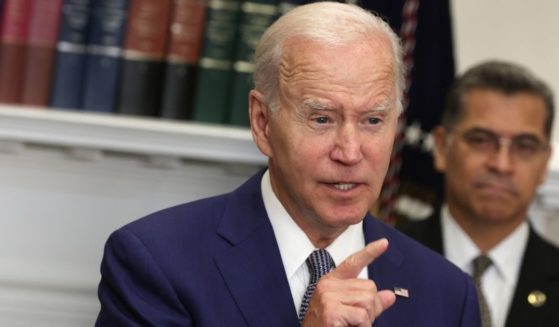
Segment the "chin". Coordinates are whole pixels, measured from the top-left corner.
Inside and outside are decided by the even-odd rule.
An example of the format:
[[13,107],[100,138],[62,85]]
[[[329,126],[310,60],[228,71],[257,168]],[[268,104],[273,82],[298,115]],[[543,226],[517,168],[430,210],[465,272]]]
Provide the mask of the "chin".
[[366,213],[366,212],[361,213],[363,214],[352,214],[344,215],[342,214],[333,216],[329,215],[328,221],[331,225],[340,226],[347,226],[356,224],[363,220]]
[[513,215],[513,211],[511,210],[511,206],[505,207],[499,206],[497,207],[483,208],[480,212],[480,217],[482,217],[485,221],[495,223],[497,224],[503,222],[507,222]]

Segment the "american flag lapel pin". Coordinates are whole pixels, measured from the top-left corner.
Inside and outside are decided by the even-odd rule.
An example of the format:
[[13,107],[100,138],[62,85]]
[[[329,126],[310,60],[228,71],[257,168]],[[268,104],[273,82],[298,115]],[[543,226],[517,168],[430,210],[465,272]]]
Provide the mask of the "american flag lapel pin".
[[409,298],[409,291],[407,289],[399,287],[394,287],[394,291],[395,295],[401,297],[405,298]]

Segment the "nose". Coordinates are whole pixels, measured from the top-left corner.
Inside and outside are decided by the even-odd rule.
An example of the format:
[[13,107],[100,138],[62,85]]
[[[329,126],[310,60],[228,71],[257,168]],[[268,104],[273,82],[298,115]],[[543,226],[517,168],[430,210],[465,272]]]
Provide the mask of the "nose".
[[503,173],[508,173],[512,171],[513,165],[513,161],[511,147],[511,140],[507,139],[501,138],[495,152],[492,157],[491,155],[489,160],[491,168],[498,172]]
[[354,165],[358,163],[363,159],[362,144],[362,138],[358,128],[348,124],[343,124],[338,130],[336,136],[335,145],[330,155],[332,160],[339,162],[345,165]]

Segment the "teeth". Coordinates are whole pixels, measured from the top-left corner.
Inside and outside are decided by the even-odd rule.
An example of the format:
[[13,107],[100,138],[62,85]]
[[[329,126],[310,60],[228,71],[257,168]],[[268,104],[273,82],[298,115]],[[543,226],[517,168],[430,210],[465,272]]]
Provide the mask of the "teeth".
[[339,190],[344,191],[346,191],[351,189],[356,185],[352,183],[336,183],[338,184],[334,184],[334,187]]

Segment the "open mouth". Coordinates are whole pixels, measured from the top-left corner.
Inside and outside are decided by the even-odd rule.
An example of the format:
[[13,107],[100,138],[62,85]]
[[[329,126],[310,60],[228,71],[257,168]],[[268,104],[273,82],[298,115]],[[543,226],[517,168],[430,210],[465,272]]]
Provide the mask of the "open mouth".
[[335,183],[331,185],[335,186],[333,187],[341,191],[348,191],[353,189],[358,185],[354,183]]

